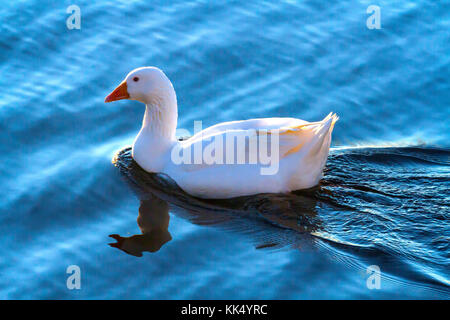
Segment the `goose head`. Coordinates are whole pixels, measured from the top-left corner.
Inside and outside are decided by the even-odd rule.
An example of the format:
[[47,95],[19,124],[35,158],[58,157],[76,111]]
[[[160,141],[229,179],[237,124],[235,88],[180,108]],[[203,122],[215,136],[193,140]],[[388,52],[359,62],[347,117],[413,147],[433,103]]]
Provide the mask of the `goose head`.
[[110,102],[125,99],[136,100],[146,104],[146,110],[143,122],[143,128],[149,128],[151,133],[158,138],[162,136],[167,138],[171,141],[175,139],[175,133],[177,125],[177,119],[178,115],[176,94],[171,82],[165,74],[159,69],[155,67],[143,67],[131,71],[119,85],[116,89],[115,89],[105,98],[105,102]]
[[129,73],[116,89],[114,89],[105,99],[105,103],[125,99],[136,100],[148,105],[153,105],[162,106],[165,104],[173,102],[173,98],[175,98],[175,93],[172,84],[166,75],[159,69],[155,67],[142,67],[134,70]]

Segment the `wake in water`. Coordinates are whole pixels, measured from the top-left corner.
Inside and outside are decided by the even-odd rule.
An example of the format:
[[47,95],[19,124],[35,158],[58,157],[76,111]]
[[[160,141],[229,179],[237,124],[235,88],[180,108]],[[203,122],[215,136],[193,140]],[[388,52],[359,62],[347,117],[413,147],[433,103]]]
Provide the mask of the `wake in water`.
[[324,176],[318,187],[286,194],[266,194],[223,200],[208,200],[192,197],[179,188],[168,176],[145,172],[132,158],[130,147],[118,152],[113,161],[141,199],[138,222],[143,234],[130,237],[122,237],[116,234],[111,236],[118,241],[111,245],[136,256],[141,256],[144,251],[155,252],[172,239],[168,230],[169,210],[197,224],[219,226],[228,230],[247,233],[253,240],[257,248],[302,248],[327,247],[333,257],[352,263],[351,255],[357,255],[359,259],[382,266],[383,271],[395,278],[425,285],[449,292],[449,227],[450,151],[441,149],[407,147],[403,148],[364,148],[335,150],[330,154]]

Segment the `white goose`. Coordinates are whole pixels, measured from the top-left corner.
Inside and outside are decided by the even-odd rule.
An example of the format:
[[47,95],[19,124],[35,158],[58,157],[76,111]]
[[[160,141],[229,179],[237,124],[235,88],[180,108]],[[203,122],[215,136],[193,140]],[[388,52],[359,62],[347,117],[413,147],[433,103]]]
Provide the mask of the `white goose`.
[[[313,187],[319,183],[328,155],[333,127],[338,118],[335,114],[330,114],[319,122],[310,122],[293,118],[264,118],[220,123],[201,131],[185,141],[178,141],[176,137],[177,121],[177,101],[175,91],[170,81],[162,71],[155,67],[142,67],[134,70],[127,75],[125,79],[111,94],[106,97],[105,102],[127,99],[138,100],[146,105],[142,127],[133,144],[132,157],[145,171],[165,173],[175,180],[180,187],[191,195],[203,198],[226,198],[263,193],[281,193]],[[262,150],[271,149],[270,158],[268,152],[265,158]],[[209,154],[211,159],[201,158]],[[230,135],[233,142],[229,147]],[[200,153],[200,161],[196,158]]]

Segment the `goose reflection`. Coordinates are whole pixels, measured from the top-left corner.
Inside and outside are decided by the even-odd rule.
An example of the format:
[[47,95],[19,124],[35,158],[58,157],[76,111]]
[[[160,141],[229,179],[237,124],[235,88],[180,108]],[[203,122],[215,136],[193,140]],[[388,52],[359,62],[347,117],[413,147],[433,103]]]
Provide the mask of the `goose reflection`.
[[117,234],[109,235],[118,242],[108,244],[111,246],[119,249],[127,253],[138,257],[142,256],[142,252],[157,252],[161,247],[172,239],[171,235],[168,230],[170,218],[169,211],[169,206],[167,202],[160,199],[153,195],[149,194],[150,199],[140,201],[139,214],[137,219],[137,223],[142,233],[128,237],[123,237]]
[[117,234],[109,235],[118,242],[108,244],[138,258],[145,252],[155,252],[172,239],[168,229],[170,218],[169,211],[188,220],[197,225],[219,226],[231,231],[241,232],[249,235],[255,244],[256,248],[281,247],[289,246],[297,248],[308,245],[314,242],[312,234],[318,230],[321,224],[316,212],[317,200],[314,190],[310,190],[287,194],[262,194],[222,200],[200,199],[188,195],[166,176],[146,172],[138,166],[132,158],[129,149],[120,151],[113,161],[132,188],[136,191],[140,200],[139,214],[137,220],[141,233],[128,237],[123,237]]

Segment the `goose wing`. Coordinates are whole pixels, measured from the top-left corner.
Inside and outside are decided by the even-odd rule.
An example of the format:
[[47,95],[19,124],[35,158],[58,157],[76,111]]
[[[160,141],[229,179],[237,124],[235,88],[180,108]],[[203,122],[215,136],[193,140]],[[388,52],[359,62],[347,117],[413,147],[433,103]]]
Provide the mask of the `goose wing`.
[[[184,164],[191,164],[183,167],[187,172],[213,166],[227,164],[267,164],[267,157],[270,152],[270,161],[278,161],[290,155],[298,153],[315,146],[321,147],[320,139],[323,139],[337,120],[337,116],[330,113],[326,118],[318,122],[309,122],[293,118],[273,118],[255,119],[222,123],[208,128],[196,134],[189,139],[178,144],[178,148],[172,151],[172,159]],[[274,153],[278,153],[278,157]]]

